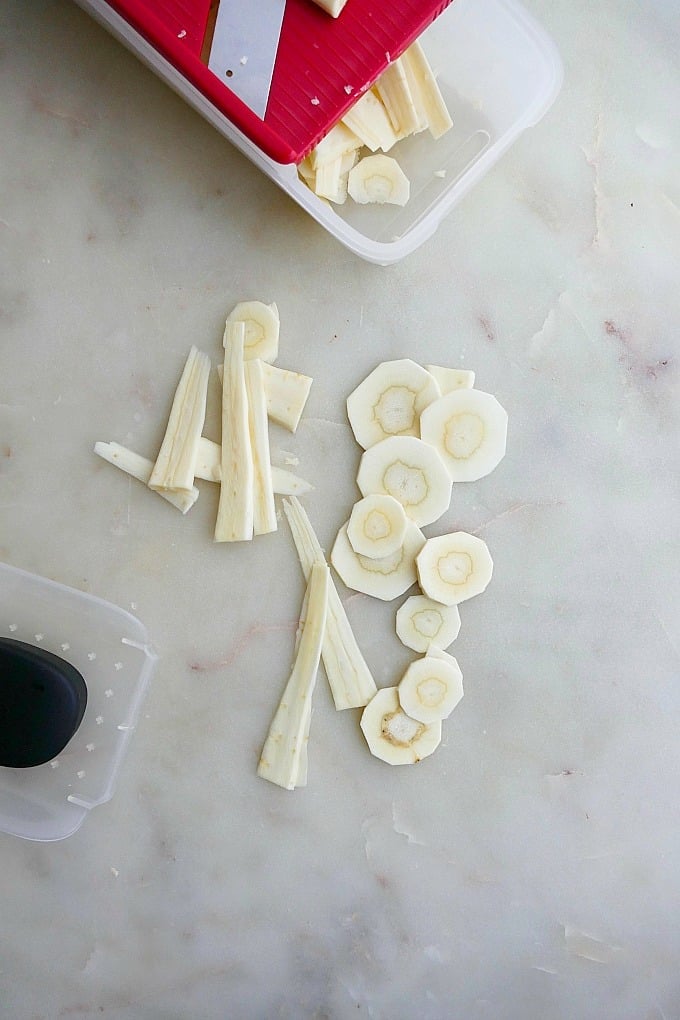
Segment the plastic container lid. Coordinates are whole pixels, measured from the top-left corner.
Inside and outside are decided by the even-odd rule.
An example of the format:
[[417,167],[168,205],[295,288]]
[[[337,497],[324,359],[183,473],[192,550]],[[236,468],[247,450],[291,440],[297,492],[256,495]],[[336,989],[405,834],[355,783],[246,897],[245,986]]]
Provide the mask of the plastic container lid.
[[98,598],[0,563],[0,635],[46,649],[71,663],[82,674],[88,689],[87,706],[81,724],[62,752],[50,762],[31,768],[0,768],[0,831],[39,841],[60,840],[78,830],[92,808],[109,800],[157,658],[149,643],[148,633],[141,623],[127,612]]

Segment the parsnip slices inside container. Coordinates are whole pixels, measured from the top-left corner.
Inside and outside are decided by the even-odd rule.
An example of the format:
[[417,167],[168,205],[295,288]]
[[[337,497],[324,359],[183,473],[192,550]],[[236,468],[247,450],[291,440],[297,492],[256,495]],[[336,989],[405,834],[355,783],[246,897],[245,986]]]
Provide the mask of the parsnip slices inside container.
[[[359,96],[354,104],[298,166],[298,174],[305,184],[321,198],[336,204],[344,204],[348,193],[355,202],[362,204],[371,203],[405,205],[410,197],[410,183],[395,157],[383,155],[393,150],[403,138],[429,129],[431,138],[437,139],[452,127],[452,121],[434,75],[420,44],[416,41],[399,58],[392,62],[372,87]],[[354,165],[340,162],[345,157],[360,150],[364,156]]]
[[410,196],[410,182],[395,159],[389,156],[380,154],[363,157],[348,173],[347,190],[350,197],[358,204],[372,203],[405,206]]

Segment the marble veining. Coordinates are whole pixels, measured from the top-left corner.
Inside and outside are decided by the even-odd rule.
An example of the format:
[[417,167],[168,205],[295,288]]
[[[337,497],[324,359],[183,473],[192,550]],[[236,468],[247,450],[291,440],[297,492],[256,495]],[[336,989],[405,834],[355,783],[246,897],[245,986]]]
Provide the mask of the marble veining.
[[[420,251],[389,271],[364,264],[338,245],[69,0],[7,0],[0,15],[0,558],[130,608],[147,625],[160,660],[112,800],[94,810],[79,832],[63,842],[41,846],[1,835],[0,1013],[12,1020],[357,1017],[403,1020],[669,1020],[680,1017],[677,790],[679,769],[678,368],[680,229],[679,17],[676,3],[526,1],[557,42],[566,67],[565,87],[547,118],[523,137]],[[461,606],[462,628],[454,650],[464,674],[465,696],[447,724],[442,748],[416,768],[390,768],[368,755],[354,712],[336,713],[323,675],[315,696],[307,788],[289,795],[255,777],[257,759],[290,664],[303,580],[286,526],[248,547],[218,548],[211,542],[218,492],[208,482],[187,518],[93,456],[94,440],[116,440],[152,457],[159,445],[174,386],[191,342],[218,359],[224,314],[237,299],[277,300],[282,320],[280,364],[314,376],[311,398],[296,436],[272,429],[273,456],[316,484],[304,503],[326,549],[352,506],[359,453],[344,416],[344,397],[378,361],[396,356],[475,369],[478,386],[496,394],[510,413],[509,455],[489,478],[456,488],[450,511],[430,532],[461,527],[485,537],[495,561],[494,580],[485,594]],[[411,657],[393,636],[394,607],[339,588],[378,685],[393,684]],[[214,387],[205,433],[220,435]]]

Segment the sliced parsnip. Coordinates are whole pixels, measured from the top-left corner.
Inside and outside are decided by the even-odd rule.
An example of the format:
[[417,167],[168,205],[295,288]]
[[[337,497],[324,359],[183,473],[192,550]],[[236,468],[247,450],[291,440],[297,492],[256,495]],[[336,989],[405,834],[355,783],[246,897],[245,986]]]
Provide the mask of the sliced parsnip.
[[445,650],[458,636],[461,624],[460,615],[456,605],[446,606],[423,595],[411,595],[402,605],[396,613],[396,634],[403,644],[417,652],[424,653],[433,643]]
[[419,436],[420,412],[440,396],[438,385],[432,375],[410,359],[400,359],[380,363],[347,398],[348,417],[357,442],[365,449],[390,436],[399,435]]
[[273,362],[278,357],[279,334],[280,327],[278,309],[275,303],[267,305],[260,301],[247,301],[238,303],[227,318],[227,322],[243,322],[245,329],[244,360],[259,358],[266,362]]
[[389,204],[405,206],[410,196],[410,182],[395,159],[389,156],[380,154],[363,157],[348,174],[348,194],[358,204]]
[[263,363],[263,371],[265,388],[267,400],[267,409],[270,419],[293,433],[296,431],[309,395],[313,379],[306,375]]
[[406,592],[417,579],[415,558],[426,541],[418,527],[409,520],[402,546],[393,554],[377,559],[362,556],[354,552],[347,535],[347,524],[343,525],[339,531],[331,553],[331,563],[347,587],[385,601],[390,601]]
[[266,739],[257,770],[258,776],[289,790],[294,789],[301,781],[306,782],[306,748],[311,717],[312,697],[316,681],[327,615],[329,572],[326,562],[315,562],[311,568],[306,597],[306,604],[303,608],[304,624],[293,669]]
[[148,482],[149,487],[158,491],[172,490],[189,492],[193,489],[196,447],[204,425],[210,365],[209,357],[192,346],[186,361],[174,398],[165,434]]
[[347,527],[347,536],[355,553],[372,558],[379,558],[393,554],[403,545],[407,526],[407,518],[402,505],[391,496],[384,494],[371,494],[354,504]]
[[307,155],[297,166],[298,174],[313,190],[316,177],[316,171],[312,165],[311,157]]
[[357,479],[357,483],[362,494],[383,493],[390,495],[402,504],[407,516],[421,528],[435,521],[448,509],[451,498],[452,480],[440,456],[434,448],[417,437],[409,436],[395,436],[384,440],[372,446],[362,454]]
[[433,375],[437,382],[442,396],[457,389],[470,389],[474,387],[475,375],[473,371],[430,365],[424,366],[428,372]]
[[333,17],[337,18],[345,6],[348,0],[313,0],[316,4]]
[[386,153],[399,139],[392,125],[389,115],[375,89],[369,89],[345,114],[342,119],[342,123],[347,127],[360,139],[361,143],[374,152],[380,148]]
[[504,457],[506,447],[508,415],[504,409],[493,395],[474,389],[458,389],[436,400],[425,409],[421,416],[421,436],[438,450],[454,481],[473,481],[488,475]]
[[393,128],[397,136],[401,138],[417,132],[425,128],[427,124],[421,121],[409,87],[403,58],[401,57],[391,63],[376,82],[375,89],[387,111]]
[[[201,436],[198,446],[198,452],[194,477],[213,482],[221,482],[221,445]],[[278,495],[301,495],[313,490],[313,485],[288,470],[272,465],[271,472],[273,492]]]
[[314,487],[310,483],[291,472],[278,466],[272,465],[271,469],[273,490],[276,495],[289,496],[299,496],[309,492],[313,491]]
[[337,156],[342,156],[348,153],[361,148],[362,144],[361,140],[342,122],[338,122],[313,149],[309,157],[309,163],[310,169],[316,172],[320,166],[328,162],[332,162]]
[[482,539],[464,532],[457,532],[428,539],[417,557],[416,563],[420,587],[427,596],[445,605],[455,605],[484,591],[492,577],[493,563],[488,548]]
[[419,722],[427,724],[446,719],[451,713],[463,696],[462,673],[456,659],[451,656],[433,655],[429,653],[423,657],[411,663],[404,674],[398,686],[399,703],[406,714]]
[[[154,462],[142,456],[115,442],[96,442],[94,448],[94,453],[147,486],[154,466]],[[167,491],[157,490],[160,495],[184,514],[192,507],[198,498],[200,491],[193,485],[191,490]]]
[[351,169],[355,166],[359,158],[359,149],[355,149],[342,155],[341,168],[341,172],[343,176],[347,175]]
[[433,753],[441,741],[441,720],[426,724],[409,717],[400,705],[397,687],[388,687],[379,690],[362,714],[360,725],[372,754],[386,763],[397,765],[417,763]]
[[452,121],[431,68],[420,43],[416,41],[403,53],[404,68],[409,88],[421,122],[425,122],[433,138],[438,139],[452,127]]
[[331,201],[337,202],[341,191],[342,167],[342,156],[338,155],[334,160],[321,164],[316,172],[313,190],[318,196],[326,198]]
[[[312,713],[308,712],[299,763],[296,788],[306,786],[308,778],[308,746]],[[308,614],[310,587],[309,582],[306,587],[295,636],[294,661],[297,657]],[[330,582],[330,570],[329,572],[329,584]],[[328,604],[325,609],[328,610]]]
[[248,406],[248,417],[253,466],[253,535],[267,534],[277,530],[277,522],[271,471],[267,410],[262,367],[264,363],[259,359],[252,359],[244,363],[244,369]]
[[202,436],[198,443],[197,452],[197,456],[195,464],[195,477],[199,479],[220,483],[221,479],[221,458],[222,454],[221,445]]
[[[337,711],[366,705],[376,693],[376,686],[359,648],[334,584],[331,578],[329,585],[327,619],[322,653],[324,665]],[[324,554],[307,515],[299,501],[294,496],[283,501],[284,511],[288,520],[303,572],[307,579],[315,561],[324,559]]]
[[[267,402],[267,412],[270,419],[293,433],[296,431],[307,401],[313,380],[309,376],[262,362],[265,390]],[[221,383],[223,375],[223,366],[218,364],[217,369]]]
[[227,320],[224,338],[225,351],[222,396],[222,433],[220,494],[215,532],[215,542],[252,540],[254,503],[253,496],[253,459],[249,431],[247,395],[244,372],[245,325],[242,321],[231,321]]

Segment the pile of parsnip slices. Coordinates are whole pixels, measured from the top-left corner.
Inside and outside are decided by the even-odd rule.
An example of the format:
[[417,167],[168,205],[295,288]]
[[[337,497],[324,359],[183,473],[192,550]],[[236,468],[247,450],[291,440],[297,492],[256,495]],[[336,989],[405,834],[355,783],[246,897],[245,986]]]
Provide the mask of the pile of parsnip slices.
[[223,340],[221,444],[203,436],[211,358],[192,346],[174,396],[165,433],[155,460],[149,460],[116,443],[96,443],[95,453],[132,475],[186,514],[198,497],[197,478],[221,485],[214,537],[217,542],[245,541],[277,529],[274,493],[286,495],[283,506],[307,586],[296,640],[294,665],[259,759],[258,775],[288,790],[307,784],[307,751],[318,664],[323,661],[336,709],[363,708],[360,725],[372,754],[390,764],[415,764],[432,753],[440,743],[442,724],[463,697],[462,674],[456,659],[445,651],[457,637],[461,626],[458,604],[486,590],[494,568],[489,551],[480,537],[461,531],[426,538],[421,529],[434,523],[449,509],[453,484],[478,480],[492,471],[506,453],[507,414],[493,395],[474,389],[475,373],[402,359],[380,363],[347,398],[347,414],[352,431],[363,452],[356,481],[361,494],[334,542],[329,562],[348,588],[390,602],[418,582],[422,593],[409,596],[396,612],[396,636],[418,654],[396,686],[378,690],[354,635],[321,546],[298,496],[313,486],[271,463],[268,424],[271,419],[295,433],[310,391],[312,378],[273,366],[279,348],[279,314],[276,305],[253,301],[238,304],[227,318]]
[[312,387],[311,377],[272,365],[278,356],[280,320],[277,305],[256,301],[239,302],[227,318],[224,335],[224,363],[218,367],[222,386],[222,444],[203,436],[211,362],[209,356],[192,346],[176,389],[162,444],[154,462],[114,442],[96,442],[95,453],[145,484],[186,514],[200,495],[195,482],[196,478],[220,484],[220,496],[214,538],[219,542],[248,540],[278,529],[273,494],[300,495],[313,487],[289,471],[271,464],[268,419],[295,433]]
[[377,690],[351,629],[310,520],[295,496],[283,502],[307,584],[294,668],[264,746],[257,774],[289,790],[305,784],[312,701],[318,664],[322,657],[337,709],[363,708],[360,725],[372,754],[390,764],[415,764],[431,754],[441,742],[442,724],[463,697],[462,673],[456,659],[445,651],[461,630],[458,604],[484,591],[492,576],[492,560],[485,542],[462,530],[426,539],[420,528],[433,523],[448,510],[454,482],[479,479],[493,470],[505,453],[508,417],[494,396],[474,389],[474,373],[433,366],[422,367],[408,359],[381,363],[351,394],[347,402],[349,422],[363,451],[357,481],[363,497],[355,503],[349,521],[340,528],[329,560],[347,587],[387,602],[403,594],[418,580],[422,594],[410,596],[397,611],[396,636],[422,656],[411,663],[397,685]]

